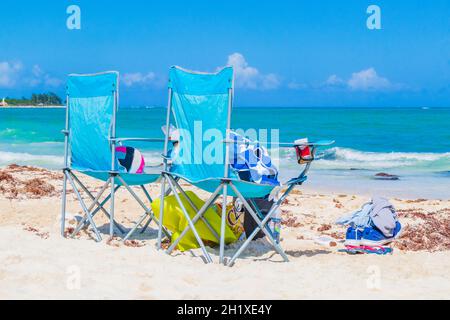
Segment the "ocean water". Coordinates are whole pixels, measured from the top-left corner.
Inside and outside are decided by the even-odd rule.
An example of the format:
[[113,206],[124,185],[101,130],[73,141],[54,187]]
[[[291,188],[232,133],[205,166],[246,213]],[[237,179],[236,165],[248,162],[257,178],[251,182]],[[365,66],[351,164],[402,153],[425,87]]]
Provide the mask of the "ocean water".
[[[233,129],[266,129],[270,138],[271,130],[278,130],[280,142],[292,142],[299,138],[308,137],[310,141],[329,139],[337,141],[334,145],[319,152],[320,158],[314,162],[305,188],[317,190],[403,197],[417,197],[450,199],[450,108],[277,108],[234,108],[232,124]],[[63,160],[63,143],[64,109],[0,109],[0,167],[13,163],[40,166],[54,169],[61,168]],[[124,137],[162,137],[161,127],[165,122],[165,109],[156,108],[140,108],[120,109],[118,116],[118,135]],[[296,161],[294,150],[283,148],[273,150],[272,156],[279,164],[282,180],[294,176],[300,169]],[[163,144],[136,144],[135,146],[142,150],[148,162],[159,161]],[[401,176],[399,181],[381,181],[373,179],[374,174],[382,172]],[[260,140],[266,140],[262,135]]]

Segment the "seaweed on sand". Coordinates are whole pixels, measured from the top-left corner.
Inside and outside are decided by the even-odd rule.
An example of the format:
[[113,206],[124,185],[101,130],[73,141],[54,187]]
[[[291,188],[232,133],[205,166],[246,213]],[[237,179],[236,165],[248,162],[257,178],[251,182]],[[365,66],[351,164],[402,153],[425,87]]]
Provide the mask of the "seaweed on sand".
[[398,212],[400,217],[409,217],[414,219],[416,223],[414,225],[410,224],[406,225],[403,233],[400,239],[396,241],[395,246],[401,250],[412,251],[441,251],[450,250],[450,219],[448,215],[448,209],[443,209],[439,211],[426,214],[419,210],[418,211],[411,209]]

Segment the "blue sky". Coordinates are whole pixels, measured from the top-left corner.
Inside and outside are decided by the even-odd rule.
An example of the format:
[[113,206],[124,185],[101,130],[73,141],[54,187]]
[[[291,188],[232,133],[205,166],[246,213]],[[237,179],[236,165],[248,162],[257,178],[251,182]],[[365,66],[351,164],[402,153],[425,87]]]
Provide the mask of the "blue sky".
[[[67,73],[89,73],[107,70],[119,70],[122,76],[121,103],[126,106],[141,105],[164,105],[167,97],[165,86],[169,66],[176,64],[190,69],[211,71],[228,64],[234,65],[236,72],[236,105],[244,106],[450,106],[450,0],[368,1],[361,0],[277,1],[159,1],[137,0],[117,1],[95,0],[48,0],[32,1],[2,0],[0,4],[0,96],[21,96],[40,91],[54,91],[62,96]],[[366,25],[367,7],[376,3],[381,9],[381,30],[369,30]],[[74,4],[81,8],[81,30],[70,30],[66,27],[67,7]]]

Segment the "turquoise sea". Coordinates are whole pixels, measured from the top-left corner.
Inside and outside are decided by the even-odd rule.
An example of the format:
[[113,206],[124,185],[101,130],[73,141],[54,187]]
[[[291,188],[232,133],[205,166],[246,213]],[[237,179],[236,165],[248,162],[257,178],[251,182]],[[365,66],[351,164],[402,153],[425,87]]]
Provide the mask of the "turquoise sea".
[[[256,108],[236,108],[233,113],[232,128],[237,129],[261,128],[270,130],[278,128],[281,142],[291,142],[299,138],[307,137],[311,140],[330,139],[337,140],[335,145],[322,151],[319,160],[314,163],[306,188],[328,191],[361,193],[369,195],[439,198],[450,199],[450,134],[450,108]],[[61,168],[63,159],[63,138],[61,131],[64,125],[64,109],[0,109],[0,167],[13,163],[40,166],[54,169]],[[161,127],[164,123],[165,112],[164,108],[124,108],[119,111],[118,122],[119,137],[162,137]],[[280,160],[280,169],[283,180],[293,175],[299,169],[292,149],[277,149],[273,157]],[[143,151],[147,161],[159,161],[162,146],[158,144],[142,144],[137,146]],[[380,172],[399,175],[400,181],[374,181],[373,176]]]

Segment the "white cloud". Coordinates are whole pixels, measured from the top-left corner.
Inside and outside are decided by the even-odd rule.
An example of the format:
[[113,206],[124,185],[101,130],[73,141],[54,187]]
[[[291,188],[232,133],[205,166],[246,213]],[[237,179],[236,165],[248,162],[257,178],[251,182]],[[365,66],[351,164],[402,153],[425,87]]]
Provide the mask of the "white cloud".
[[374,67],[371,67],[360,71],[352,73],[351,77],[347,79],[342,78],[335,74],[330,75],[324,82],[317,84],[309,83],[300,83],[296,81],[292,81],[288,84],[288,88],[294,90],[300,90],[308,88],[316,90],[339,90],[362,91],[376,91],[401,90],[409,88],[403,84],[393,83],[386,78],[379,75]]
[[34,65],[31,70],[31,77],[28,77],[25,81],[29,86],[33,87],[44,84],[45,86],[50,87],[56,87],[61,86],[62,82],[61,80],[57,78],[52,76],[44,71],[39,65]]
[[141,73],[142,72],[139,72],[135,73],[127,73],[121,76],[121,80],[125,86],[130,87],[136,85],[146,86],[147,85],[157,85],[157,86],[161,85],[163,81],[153,72],[149,72],[145,74]]
[[28,79],[26,81],[30,86],[34,87],[41,84],[43,82],[42,77],[46,75],[45,74],[39,65],[34,65],[31,71],[32,76]]
[[330,86],[345,86],[346,84],[344,80],[340,78],[336,75],[330,75],[326,81],[325,80],[325,85]]
[[21,62],[0,62],[0,87],[8,88],[12,88],[18,86],[23,86],[34,87],[40,85],[44,85],[48,87],[57,87],[63,84],[61,80],[46,73],[42,69],[39,65],[35,65],[30,69],[25,69]]
[[392,86],[390,81],[387,79],[379,76],[374,68],[368,68],[370,69],[363,70],[352,74],[352,77],[348,81],[348,85],[350,89],[363,91],[388,89]]
[[229,54],[227,64],[229,66],[233,66],[234,70],[235,78],[235,86],[237,87],[256,90],[270,90],[278,88],[280,86],[281,82],[279,78],[276,74],[271,73],[267,74],[263,74],[256,68],[249,65],[246,60],[244,56],[240,53],[234,53],[230,55]]
[[262,88],[266,90],[270,90],[278,88],[280,85],[280,81],[277,75],[270,73],[271,74],[264,75],[262,79]]
[[11,62],[3,61],[5,62],[0,62],[0,87],[8,87],[6,88],[14,87],[18,79],[18,76],[22,69],[23,69],[23,65],[19,62]]
[[377,71],[373,67],[356,72],[352,73],[351,77],[346,80],[341,78],[335,74],[328,77],[327,80],[317,87],[318,88],[327,89],[325,88],[338,89],[345,89],[353,91],[375,91],[392,90],[404,88],[401,84],[392,84],[388,79],[378,75]]

